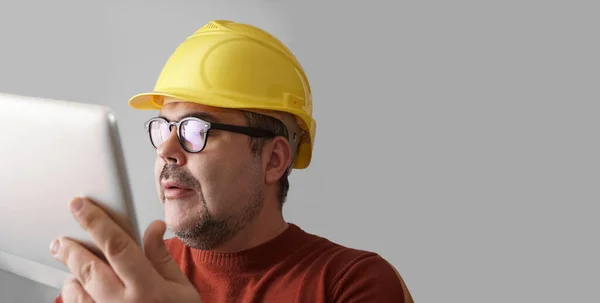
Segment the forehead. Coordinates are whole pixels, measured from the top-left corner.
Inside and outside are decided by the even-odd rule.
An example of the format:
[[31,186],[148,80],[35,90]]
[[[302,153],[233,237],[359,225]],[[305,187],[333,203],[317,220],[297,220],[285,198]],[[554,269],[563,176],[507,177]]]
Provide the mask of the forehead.
[[244,117],[241,111],[231,109],[214,107],[199,104],[190,102],[169,102],[164,105],[160,111],[159,115],[166,118],[171,121],[175,121],[179,120],[183,117],[193,114],[203,114],[215,120],[214,122],[221,122],[226,121],[231,122],[238,121]]

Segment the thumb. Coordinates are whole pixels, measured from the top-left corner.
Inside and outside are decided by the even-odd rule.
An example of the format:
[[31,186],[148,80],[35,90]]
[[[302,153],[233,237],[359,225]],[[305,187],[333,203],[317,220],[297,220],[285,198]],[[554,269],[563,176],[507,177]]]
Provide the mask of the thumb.
[[144,250],[147,257],[153,265],[156,270],[164,279],[183,284],[189,283],[188,279],[182,271],[179,266],[172,258],[164,242],[163,237],[166,230],[166,226],[164,222],[159,220],[156,220],[149,225],[144,234],[143,240]]

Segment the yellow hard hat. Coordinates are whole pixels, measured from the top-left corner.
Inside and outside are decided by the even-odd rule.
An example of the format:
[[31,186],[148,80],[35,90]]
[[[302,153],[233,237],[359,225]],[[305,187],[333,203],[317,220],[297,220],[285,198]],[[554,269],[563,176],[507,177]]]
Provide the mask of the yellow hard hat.
[[287,112],[295,116],[298,124],[306,132],[299,145],[294,168],[301,169],[308,167],[311,159],[316,130],[316,122],[312,116],[312,99],[310,85],[302,67],[291,51],[279,40],[263,30],[251,25],[223,20],[215,20],[206,24],[180,44],[164,65],[152,92],[135,95],[128,101],[131,108],[155,110],[163,106],[165,97],[217,107],[247,110]]

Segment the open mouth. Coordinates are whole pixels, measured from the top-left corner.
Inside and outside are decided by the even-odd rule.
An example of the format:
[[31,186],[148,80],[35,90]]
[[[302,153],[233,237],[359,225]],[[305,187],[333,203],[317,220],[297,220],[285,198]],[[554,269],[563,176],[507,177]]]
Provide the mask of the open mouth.
[[174,182],[167,182],[163,185],[164,189],[164,192],[165,198],[170,199],[175,199],[182,198],[186,196],[188,196],[193,192],[192,190]]

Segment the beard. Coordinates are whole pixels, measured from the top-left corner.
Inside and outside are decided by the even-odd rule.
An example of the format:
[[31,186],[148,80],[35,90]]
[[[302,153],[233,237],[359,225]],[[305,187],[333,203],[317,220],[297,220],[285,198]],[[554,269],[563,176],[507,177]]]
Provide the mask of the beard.
[[[251,165],[246,166],[246,169],[251,170],[251,174],[246,174],[254,184],[250,187],[252,190],[250,194],[245,196],[248,200],[244,201],[227,201],[232,205],[239,203],[245,203],[243,209],[237,213],[228,216],[224,218],[217,218],[211,214],[203,194],[201,184],[189,173],[184,168],[170,164],[165,164],[159,178],[170,179],[180,183],[186,187],[195,190],[199,193],[200,197],[201,209],[199,216],[190,227],[176,230],[168,228],[174,235],[187,246],[195,249],[204,250],[211,250],[226,243],[235,237],[239,232],[245,228],[247,224],[257,217],[263,207],[264,193],[262,186],[258,184],[261,180],[260,175],[260,158],[253,160]],[[234,183],[231,187],[235,187]]]
[[172,231],[184,244],[192,248],[203,250],[211,250],[226,243],[236,236],[239,232],[245,228],[246,224],[254,219],[258,214],[262,207],[262,195],[252,195],[249,202],[244,208],[241,213],[222,219],[216,219],[208,211],[206,205],[203,206],[205,210],[195,224],[190,228],[174,231]]

